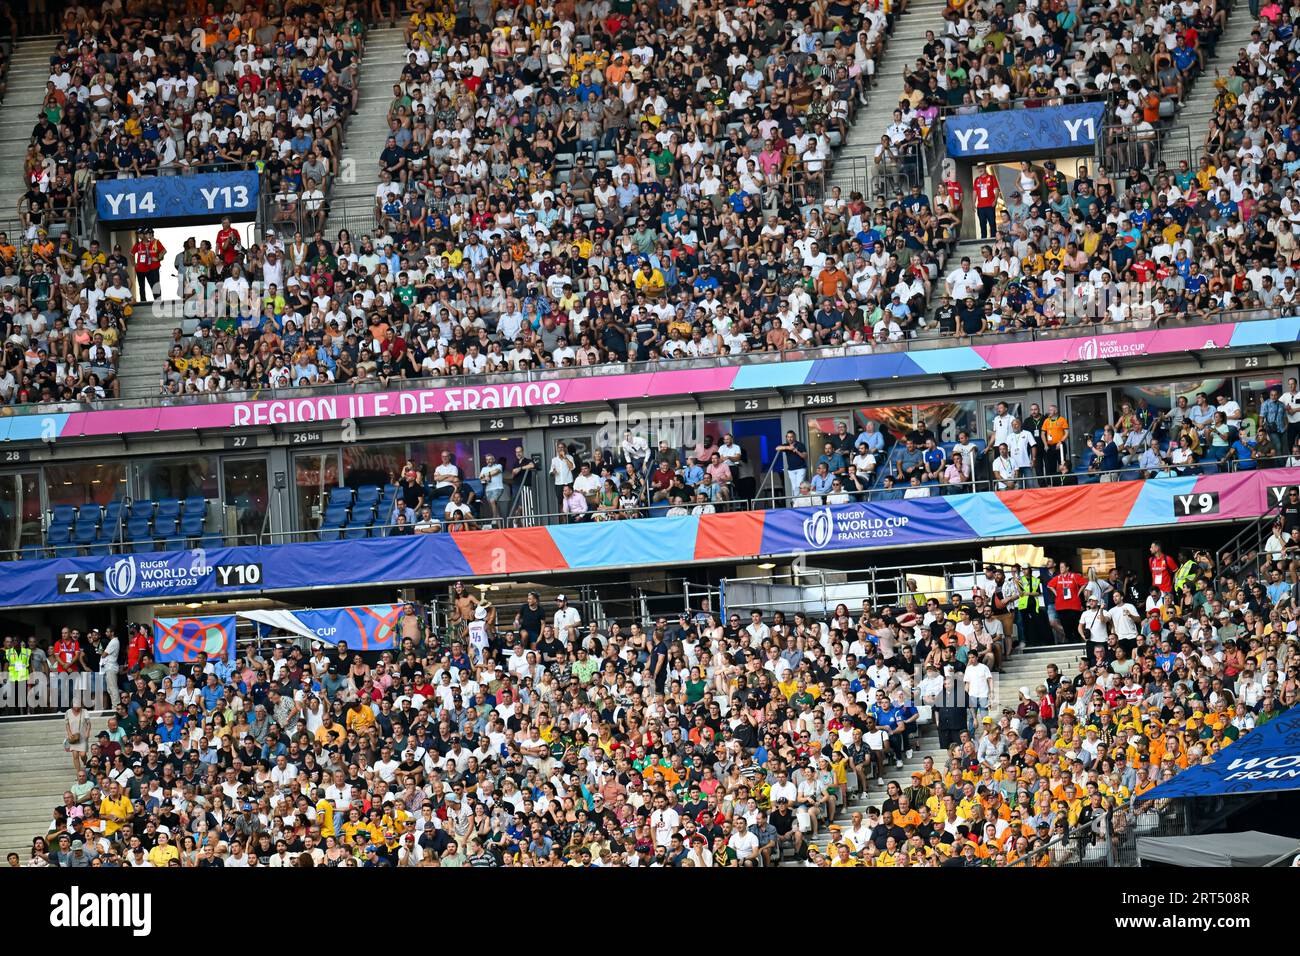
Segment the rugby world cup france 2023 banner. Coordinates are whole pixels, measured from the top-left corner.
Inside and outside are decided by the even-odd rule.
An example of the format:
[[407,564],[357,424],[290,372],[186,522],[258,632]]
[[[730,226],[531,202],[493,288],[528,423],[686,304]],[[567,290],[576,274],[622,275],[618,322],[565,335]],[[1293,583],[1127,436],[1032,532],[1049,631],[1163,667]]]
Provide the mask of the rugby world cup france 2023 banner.
[[96,183],[96,209],[99,220],[109,222],[139,221],[222,216],[251,216],[256,214],[258,204],[259,176],[256,171],[236,171],[220,173],[195,174],[100,181]]
[[782,553],[907,545],[949,541],[977,535],[943,497],[932,497],[873,503],[861,503],[781,510],[766,512],[762,534],[762,553]]
[[945,135],[948,154],[955,158],[974,160],[1035,152],[1074,152],[1090,149],[1100,135],[1105,104],[1090,102],[1060,106],[951,116],[945,119]]

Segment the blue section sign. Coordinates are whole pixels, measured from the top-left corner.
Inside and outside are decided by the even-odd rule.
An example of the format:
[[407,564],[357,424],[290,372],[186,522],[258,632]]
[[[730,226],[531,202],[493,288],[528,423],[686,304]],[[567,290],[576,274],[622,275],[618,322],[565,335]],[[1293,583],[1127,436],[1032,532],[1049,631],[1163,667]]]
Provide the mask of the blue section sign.
[[949,155],[958,158],[988,158],[1032,152],[1078,150],[1090,148],[1101,134],[1105,105],[1099,101],[1061,106],[950,116],[945,121],[946,146]]
[[244,171],[100,181],[96,183],[96,202],[98,218],[102,221],[138,221],[177,218],[255,214],[258,206],[259,178],[258,172]]

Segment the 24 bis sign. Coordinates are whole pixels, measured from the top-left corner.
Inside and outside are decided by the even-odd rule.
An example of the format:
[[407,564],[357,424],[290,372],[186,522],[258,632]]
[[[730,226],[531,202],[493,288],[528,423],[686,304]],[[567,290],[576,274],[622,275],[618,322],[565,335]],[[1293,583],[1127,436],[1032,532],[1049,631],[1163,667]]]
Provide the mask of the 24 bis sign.
[[259,176],[254,170],[222,173],[196,174],[103,181],[96,183],[96,204],[98,218],[103,221],[138,221],[183,218],[249,215],[256,214],[259,189]]

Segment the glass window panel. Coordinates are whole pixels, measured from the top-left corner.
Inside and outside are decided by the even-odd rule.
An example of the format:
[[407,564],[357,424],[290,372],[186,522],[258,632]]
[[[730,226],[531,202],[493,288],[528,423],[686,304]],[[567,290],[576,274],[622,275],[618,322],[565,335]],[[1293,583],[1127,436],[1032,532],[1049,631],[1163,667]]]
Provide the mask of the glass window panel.
[[407,447],[404,442],[395,444],[347,445],[342,448],[344,483],[349,487],[355,488],[363,486],[384,486],[396,483],[407,460]]
[[1282,378],[1275,376],[1263,376],[1252,378],[1240,378],[1236,379],[1237,391],[1237,400],[1241,406],[1242,414],[1241,433],[1246,440],[1253,440],[1258,430],[1259,407],[1268,396],[1269,389],[1276,387],[1280,390],[1284,389]]
[[493,456],[495,461],[503,466],[505,478],[508,484],[510,471],[519,461],[517,450],[523,445],[523,436],[507,436],[478,439],[478,462],[484,462],[489,454]]
[[126,498],[126,465],[123,461],[84,462],[44,466],[48,505],[78,505],[90,503],[105,505],[116,498],[121,499]]
[[462,477],[477,475],[477,468],[473,450],[473,440],[447,438],[412,443],[410,456],[415,465],[424,467],[426,481],[432,481],[434,470],[441,462],[441,452],[449,451],[451,463],[458,465]]
[[29,472],[19,472],[0,474],[0,551],[11,552],[30,544],[39,544],[42,539],[42,509],[40,497],[40,472],[34,470]]
[[209,499],[218,498],[217,463],[215,457],[205,456],[186,457],[154,459],[134,462],[137,492],[140,499],[183,498],[196,495]]
[[957,442],[959,432],[965,431],[969,435],[975,435],[978,418],[978,403],[974,399],[964,401],[942,402],[920,404],[915,407],[915,417],[918,428],[924,427],[932,431],[938,443]]
[[[694,439],[683,449],[685,454],[694,454],[698,460],[707,462],[713,451],[722,444],[722,437],[732,431],[732,418],[705,418],[701,435],[684,436]],[[672,446],[675,435],[655,435],[651,444],[652,450],[660,437],[667,438]],[[685,446],[687,442],[681,441],[678,445]]]
[[319,520],[323,510],[323,502],[327,498],[330,489],[339,485],[339,464],[337,451],[301,454],[294,457],[296,513],[297,527],[302,530],[313,529],[319,526]]
[[264,529],[268,503],[268,476],[266,458],[227,459],[223,460],[224,502],[226,513],[226,527],[234,530],[240,544],[250,543]]

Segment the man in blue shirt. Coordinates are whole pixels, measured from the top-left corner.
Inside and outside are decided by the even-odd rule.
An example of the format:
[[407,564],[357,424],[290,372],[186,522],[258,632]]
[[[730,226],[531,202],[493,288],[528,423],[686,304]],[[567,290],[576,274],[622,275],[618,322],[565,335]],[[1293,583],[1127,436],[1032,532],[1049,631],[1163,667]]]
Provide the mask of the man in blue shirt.
[[934,438],[930,437],[926,441],[926,447],[922,453],[922,457],[924,468],[924,480],[938,480],[946,460],[946,456],[943,450],[937,447]]
[[202,689],[203,708],[205,714],[212,714],[224,699],[224,689],[218,682],[215,674],[209,674],[205,685]]
[[1187,73],[1193,65],[1199,61],[1196,51],[1188,46],[1183,37],[1179,36],[1176,47],[1173,52],[1173,58],[1176,66],[1181,73]]
[[819,458],[817,464],[819,468],[824,465],[831,473],[841,473],[847,469],[847,464],[842,454],[836,450],[833,444],[829,441],[824,444],[824,452]]
[[884,441],[883,434],[878,430],[875,421],[867,421],[855,441],[854,445],[866,444],[868,450],[874,454],[882,452],[884,448]]
[[830,472],[824,459],[818,463],[816,472],[813,477],[811,483],[811,487],[813,492],[818,495],[827,495],[832,489],[834,477]]
[[923,460],[921,450],[917,448],[914,441],[907,438],[905,448],[896,462],[896,480],[901,483],[909,482],[913,476],[921,477]]

